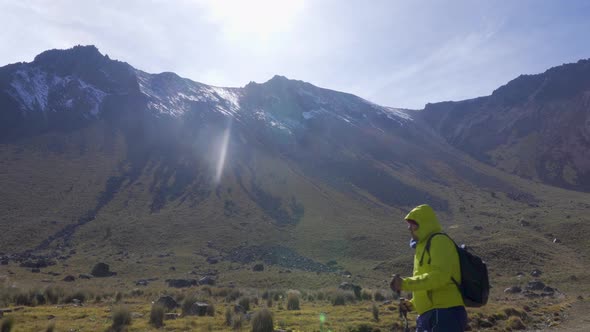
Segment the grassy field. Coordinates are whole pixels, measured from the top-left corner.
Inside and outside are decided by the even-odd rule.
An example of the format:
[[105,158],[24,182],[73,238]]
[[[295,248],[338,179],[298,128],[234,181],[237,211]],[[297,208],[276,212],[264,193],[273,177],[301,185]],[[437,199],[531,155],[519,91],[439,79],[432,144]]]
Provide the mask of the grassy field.
[[[400,330],[403,320],[399,317],[396,302],[385,290],[364,289],[360,298],[355,298],[355,294],[331,288],[309,291],[283,290],[263,290],[210,287],[206,286],[179,290],[144,288],[126,292],[104,292],[104,290],[64,291],[58,288],[38,289],[35,297],[31,293],[3,289],[2,301],[9,301],[9,294],[20,303],[25,303],[24,298],[45,298],[57,302],[53,304],[36,304],[34,299],[33,304],[17,306],[13,303],[10,307],[15,311],[5,313],[4,321],[11,319],[14,323],[14,331],[42,331],[52,326],[58,331],[105,331],[113,326],[113,318],[121,316],[130,317],[131,324],[126,326],[127,331],[250,331],[256,322],[255,314],[265,307],[272,312],[272,321],[275,328],[290,331],[381,331]],[[572,302],[579,301],[563,298],[525,300],[520,298],[506,299],[497,299],[482,309],[469,310],[469,324],[473,330],[498,330],[539,329],[559,326]],[[174,319],[165,319],[163,327],[157,328],[150,323],[152,303],[166,293],[179,302],[180,308],[162,311],[168,313],[177,313]],[[204,316],[185,315],[186,305],[195,301],[206,302],[213,308]],[[410,326],[414,326],[415,314],[408,316]],[[73,297],[81,298],[83,302],[79,304],[71,303]],[[236,312],[237,303],[245,308],[245,312]],[[55,298],[46,296],[49,294],[60,294]]]

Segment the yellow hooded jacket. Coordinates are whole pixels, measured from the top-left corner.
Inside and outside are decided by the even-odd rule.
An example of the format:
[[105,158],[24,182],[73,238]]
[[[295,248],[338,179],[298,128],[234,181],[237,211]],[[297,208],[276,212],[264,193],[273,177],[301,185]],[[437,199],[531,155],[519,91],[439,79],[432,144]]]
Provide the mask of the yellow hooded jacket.
[[413,292],[412,304],[419,315],[433,309],[465,306],[460,291],[451,278],[452,277],[460,284],[461,276],[458,253],[452,240],[445,236],[436,236],[432,238],[429,252],[424,253],[423,265],[419,265],[422,254],[426,249],[426,243],[431,234],[443,231],[433,209],[427,205],[420,205],[412,210],[404,219],[416,221],[419,226],[416,232],[418,239],[414,260],[413,277],[403,278],[402,290]]

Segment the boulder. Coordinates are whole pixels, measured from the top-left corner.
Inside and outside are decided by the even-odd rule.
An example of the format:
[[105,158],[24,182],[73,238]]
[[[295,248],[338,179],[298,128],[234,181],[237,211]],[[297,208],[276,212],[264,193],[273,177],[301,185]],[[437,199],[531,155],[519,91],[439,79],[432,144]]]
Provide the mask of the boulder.
[[530,298],[539,298],[541,295],[537,293],[532,292],[527,290],[522,293],[525,297]]
[[38,268],[32,268],[31,271],[33,273],[40,273],[40,269]]
[[537,278],[541,276],[543,272],[542,271],[538,269],[534,269],[530,274],[534,277]]
[[356,297],[359,298],[361,297],[361,293],[362,287],[348,282],[344,282],[339,285],[339,289],[345,290],[349,290],[353,291]]
[[95,277],[110,277],[117,274],[115,272],[111,272],[110,269],[109,265],[101,262],[95,265],[91,272],[91,275]]
[[556,238],[554,238],[553,240],[553,244],[554,243],[558,244],[562,242],[560,239]]
[[490,321],[485,319],[480,319],[478,323],[478,326],[484,328],[490,328],[494,326]]
[[67,276],[63,278],[63,281],[67,282],[71,282],[75,281],[75,277],[71,275],[67,275]]
[[30,259],[20,264],[20,267],[33,268],[45,268],[52,265],[55,265],[55,262],[45,258],[40,258],[36,260],[34,260]]
[[180,314],[176,313],[165,313],[164,315],[164,319],[167,320],[172,320],[176,319],[180,317]]
[[521,287],[516,286],[512,286],[510,287],[505,289],[504,292],[505,293],[514,294],[519,293],[523,292],[522,291]]
[[258,272],[260,272],[264,270],[264,265],[262,264],[256,264],[255,266],[254,264],[253,271]]
[[198,284],[201,285],[215,285],[215,279],[211,276],[205,276],[201,278],[200,277]]
[[543,282],[539,281],[532,281],[528,283],[526,287],[527,290],[543,290],[546,286]]
[[136,281],[136,286],[146,286],[148,285],[148,281],[143,279]]
[[196,302],[191,305],[191,307],[187,310],[186,315],[193,316],[205,316],[207,313],[209,305],[208,303],[200,302]]
[[186,288],[197,285],[197,281],[194,279],[167,279],[166,282],[167,282],[169,287],[180,288]]
[[216,264],[218,263],[218,259],[213,257],[209,257],[206,259],[207,263],[212,264]]
[[161,296],[155,303],[155,304],[160,305],[167,309],[168,310],[172,310],[180,306],[178,304],[171,296]]

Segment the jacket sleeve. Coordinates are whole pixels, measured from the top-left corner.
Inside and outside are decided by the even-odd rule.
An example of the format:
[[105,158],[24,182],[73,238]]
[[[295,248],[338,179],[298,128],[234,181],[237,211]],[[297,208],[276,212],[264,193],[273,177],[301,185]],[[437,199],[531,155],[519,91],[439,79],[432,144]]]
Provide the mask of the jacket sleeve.
[[[426,291],[439,288],[450,282],[452,274],[452,259],[457,256],[456,249],[452,241],[445,236],[434,236],[431,241],[430,251],[431,259],[430,268],[428,272],[418,275],[412,277],[404,278],[402,282],[402,290],[407,291]],[[424,260],[424,264],[428,264],[428,253],[426,253]]]

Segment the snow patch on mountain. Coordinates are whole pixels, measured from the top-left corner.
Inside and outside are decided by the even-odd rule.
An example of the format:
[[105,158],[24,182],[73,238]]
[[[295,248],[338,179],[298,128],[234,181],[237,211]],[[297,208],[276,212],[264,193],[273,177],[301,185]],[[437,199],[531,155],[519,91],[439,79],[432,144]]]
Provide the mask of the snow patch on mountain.
[[9,93],[18,100],[22,102],[23,110],[33,110],[37,109],[44,111],[48,103],[48,95],[49,89],[47,77],[47,73],[36,68],[31,69],[33,70],[26,70],[20,69],[15,72],[11,86],[14,90],[9,90]]
[[292,134],[292,126],[297,125],[294,123],[290,124],[286,123],[280,121],[276,118],[270,113],[262,109],[256,109],[253,113],[256,118],[261,121],[266,123],[271,127],[281,130],[290,135]]
[[229,116],[236,115],[240,110],[240,102],[241,94],[239,89],[215,87],[196,82],[173,75],[163,74],[150,74],[137,70],[137,76],[140,90],[148,99],[148,109],[175,117],[179,117],[191,110],[195,103],[205,103],[213,108],[217,111]]
[[401,118],[405,120],[412,121],[413,121],[412,115],[407,112],[409,111],[401,109],[390,107],[385,107],[379,106],[384,112],[388,114],[388,118],[392,119],[391,115],[392,116],[395,116],[397,118]]
[[21,103],[21,109],[24,111],[59,111],[65,109],[72,109],[77,106],[83,111],[87,111],[95,117],[99,112],[99,107],[103,99],[107,94],[101,90],[76,77],[69,76],[63,77],[48,73],[36,67],[19,69],[14,72],[12,81],[8,93]]
[[326,110],[322,108],[320,108],[320,109],[307,112],[303,112],[302,115],[305,120],[308,120],[313,118],[322,113],[326,112]]

